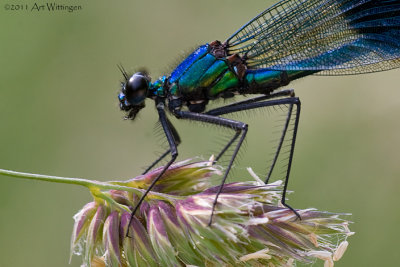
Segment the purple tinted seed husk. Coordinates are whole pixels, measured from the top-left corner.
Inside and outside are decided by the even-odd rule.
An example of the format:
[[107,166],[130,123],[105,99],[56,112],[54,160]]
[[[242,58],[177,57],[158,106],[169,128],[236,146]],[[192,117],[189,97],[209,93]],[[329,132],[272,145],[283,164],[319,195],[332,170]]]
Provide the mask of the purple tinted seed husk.
[[132,205],[132,203],[129,198],[128,196],[128,192],[125,192],[117,190],[110,190],[111,197],[118,203],[123,205],[128,206]]
[[101,227],[103,225],[105,216],[106,216],[106,210],[104,206],[103,205],[99,205],[95,214],[92,219],[90,224],[88,228],[87,239],[86,245],[85,248],[85,257],[87,264],[91,264],[90,263],[93,259],[93,252],[96,246]]
[[[293,233],[279,227],[275,225],[269,224],[265,224],[265,226],[264,227],[272,234],[282,239],[286,239],[285,241],[301,247],[307,246],[307,244],[305,244],[294,235]],[[308,244],[311,244],[312,246],[311,242]]]
[[119,231],[120,239],[122,240],[124,239],[126,234],[127,234],[128,224],[130,220],[131,214],[127,212],[123,212],[120,217],[120,222]]
[[140,215],[148,216],[149,211],[151,206],[150,205],[149,203],[144,201],[144,203],[143,201],[139,209],[140,213]]
[[93,238],[94,243],[95,242],[97,237],[98,231],[101,225],[103,224],[106,212],[105,207],[101,205],[98,206],[100,207],[98,207],[95,215],[94,216],[92,220],[93,225],[92,232],[88,234],[91,234]]
[[282,251],[282,254],[287,254],[294,258],[300,259],[299,258],[299,257],[292,248],[289,247],[286,243],[282,241],[277,237],[276,237],[267,231],[263,227],[255,226],[250,226],[248,229],[249,235],[253,238],[258,240],[265,244],[273,244],[276,246],[278,246],[280,251]]
[[104,224],[103,237],[103,241],[106,252],[106,259],[112,264],[116,262],[121,263],[120,254],[119,242],[120,238],[119,229],[119,212],[117,211],[112,211],[108,217],[107,218]]
[[168,205],[168,204],[161,201],[159,201],[158,204],[160,210],[162,210],[162,211],[172,223],[178,227],[180,226],[176,216],[177,216],[176,212],[173,208],[172,206]]
[[97,205],[96,202],[90,202],[85,205],[77,215],[80,215],[77,217],[79,217],[75,223],[75,227],[74,236],[77,237],[80,235],[83,228],[88,222],[88,221],[93,214],[94,214],[96,206]]
[[[161,215],[158,209],[159,208],[155,206],[151,206],[150,209],[148,216],[149,217],[148,222],[148,223],[152,223],[154,225],[156,230],[158,234],[163,236],[164,238],[168,238],[168,235],[164,226],[164,223],[162,219]],[[148,226],[148,230],[150,228],[149,224]]]
[[113,235],[110,241],[112,245],[116,250],[117,251],[119,247],[119,213],[116,211],[114,211],[108,216],[111,217],[110,224],[110,230],[112,231],[109,233]]

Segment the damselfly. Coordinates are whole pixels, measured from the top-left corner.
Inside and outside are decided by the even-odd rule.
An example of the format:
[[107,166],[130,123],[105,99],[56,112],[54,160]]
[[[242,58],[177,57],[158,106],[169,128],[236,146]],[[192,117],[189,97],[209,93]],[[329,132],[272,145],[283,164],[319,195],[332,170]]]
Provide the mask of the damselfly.
[[[166,109],[178,119],[197,121],[233,129],[234,135],[216,157],[216,162],[231,146],[235,146],[233,154],[226,169],[213,206],[210,220],[212,224],[212,214],[227,177],[248,130],[248,124],[220,116],[246,110],[284,105],[288,107],[287,117],[276,152],[265,181],[267,183],[282,147],[283,141],[288,133],[289,120],[294,120],[288,163],[281,203],[290,209],[298,216],[295,210],[285,203],[285,197],[288,184],[300,115],[300,99],[294,95],[293,90],[276,90],[295,80],[312,74],[325,75],[340,75],[357,74],[389,70],[400,66],[400,0],[283,0],[255,17],[223,42],[214,41],[201,46],[191,54],[168,76],[163,76],[152,83],[147,73],[139,72],[131,76],[121,67],[124,78],[119,96],[120,108],[127,113],[126,118],[133,120],[137,114],[145,105],[145,98],[153,99],[159,118],[170,148],[145,171],[149,170],[170,153],[172,157],[138,202],[132,213],[133,216],[147,194],[169,166],[174,162],[178,155],[177,147],[181,141],[177,132],[167,117]],[[242,101],[207,110],[207,103],[218,98],[230,98],[239,94],[257,94],[261,95]]]

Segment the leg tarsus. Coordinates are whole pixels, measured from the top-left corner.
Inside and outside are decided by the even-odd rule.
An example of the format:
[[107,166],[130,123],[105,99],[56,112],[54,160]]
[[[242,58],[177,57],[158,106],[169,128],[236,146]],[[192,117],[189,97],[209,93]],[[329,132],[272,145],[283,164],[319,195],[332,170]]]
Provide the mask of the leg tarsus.
[[282,201],[281,200],[282,205],[289,209],[296,215],[299,220],[303,220],[302,219],[299,213],[293,208],[289,205]]
[[294,126],[290,152],[289,157],[289,159],[287,169],[287,173],[285,179],[284,190],[283,188],[281,203],[295,213],[295,214],[301,221],[301,216],[291,207],[287,204],[285,203],[285,199],[290,175],[291,167],[293,159],[294,152],[296,139],[300,116],[301,107],[301,103],[299,99],[297,97],[297,101],[294,103],[296,106],[296,114]]

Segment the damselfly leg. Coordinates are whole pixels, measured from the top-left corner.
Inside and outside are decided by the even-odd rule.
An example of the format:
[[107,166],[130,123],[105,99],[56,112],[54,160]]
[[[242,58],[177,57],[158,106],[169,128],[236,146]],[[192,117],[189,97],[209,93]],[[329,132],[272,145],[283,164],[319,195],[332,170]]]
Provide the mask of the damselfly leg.
[[[221,115],[259,108],[287,105],[289,106],[286,120],[273,162],[266,180],[267,184],[278,157],[287,132],[293,109],[296,105],[296,114],[290,151],[281,203],[294,212],[299,219],[299,214],[285,202],[286,194],[290,173],[299,120],[300,110],[300,102],[299,98],[295,97],[292,90],[284,90],[270,95],[262,96],[238,102],[211,110],[205,113],[200,113],[176,110],[172,112],[179,119],[183,119],[208,123],[228,128],[235,131],[234,135],[218,155],[216,159],[217,161],[235,142],[239,138],[235,148],[220,184],[213,204],[209,222],[211,226],[215,208],[218,202],[218,198],[222,191],[227,178],[235,159],[246,136],[249,127],[246,123],[221,117],[218,117]],[[159,114],[159,119],[170,147],[165,153],[150,166],[147,171],[170,153],[171,153],[171,159],[164,167],[158,176],[153,181],[139,200],[133,210],[131,217],[132,218],[140,206],[146,196],[178,156],[177,146],[180,142],[180,137],[171,122],[167,119],[164,108],[164,104],[161,100],[157,105],[157,109]]]
[[[265,182],[268,183],[270,177],[279,155],[287,132],[292,115],[293,107],[296,106],[296,110],[294,122],[293,134],[291,140],[289,156],[281,202],[283,205],[293,211],[297,217],[301,219],[300,215],[291,207],[286,202],[286,196],[292,163],[298,127],[301,108],[301,103],[298,97],[294,97],[293,90],[285,90],[268,96],[262,96],[239,102],[208,111],[206,114],[217,116],[248,110],[260,108],[277,106],[288,105],[288,111],[285,123],[274,158],[267,176]],[[223,180],[214,202],[216,206],[218,196],[222,189],[225,180]],[[237,153],[234,153],[230,162],[232,163]],[[272,98],[281,97],[286,96],[285,98],[270,100]],[[224,146],[223,153],[229,148]],[[232,139],[227,146],[233,143]]]
[[[181,139],[177,131],[173,125],[169,120],[170,119],[166,118],[166,123],[168,126],[170,130],[176,145],[177,146],[181,143]],[[146,168],[146,170],[141,174],[143,175],[147,173],[149,171],[154,167],[162,160],[168,155],[171,153],[171,149],[169,149],[162,154],[150,165]]]
[[[185,119],[203,122],[213,124],[235,130],[235,135],[228,143],[229,146],[233,144],[236,139],[240,136],[240,138],[237,144],[230,161],[227,167],[214,201],[213,203],[212,210],[210,217],[209,226],[212,224],[212,220],[215,208],[217,203],[218,197],[222,191],[224,185],[230,170],[237,155],[244,140],[248,130],[248,125],[242,122],[216,116],[206,114],[190,112],[186,111],[175,111],[175,115],[180,119]],[[227,149],[229,147],[224,147]]]
[[[156,101],[156,107],[159,115],[159,119],[168,142],[170,148],[168,151],[171,155],[171,159],[164,167],[157,177],[153,180],[151,184],[144,193],[141,197],[136,205],[133,209],[128,226],[131,224],[133,217],[143,201],[148,194],[157,182],[176,159],[178,155],[177,145],[175,142],[174,133],[174,129],[176,133],[176,130],[172,127],[171,129],[171,124],[168,120],[165,113],[165,107],[163,101]],[[129,237],[129,226],[127,231],[126,236]]]

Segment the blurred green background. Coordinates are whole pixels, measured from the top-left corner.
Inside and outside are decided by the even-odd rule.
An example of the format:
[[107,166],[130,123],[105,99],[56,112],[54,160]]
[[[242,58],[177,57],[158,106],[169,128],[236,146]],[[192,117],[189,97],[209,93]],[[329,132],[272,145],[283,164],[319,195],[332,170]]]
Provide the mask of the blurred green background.
[[[124,121],[118,107],[117,96],[121,75],[116,66],[120,62],[129,71],[145,66],[154,78],[171,70],[185,52],[205,42],[225,39],[247,21],[276,1],[205,0],[199,1],[103,1],[57,1],[62,4],[79,4],[84,9],[76,12],[53,12],[7,11],[3,8],[5,3],[16,4],[3,0],[0,12],[0,152],[0,168],[43,174],[104,180],[127,178],[138,175],[155,157],[159,142],[153,133],[157,118],[150,100],[135,122]],[[302,100],[303,106],[291,180],[289,187],[295,194],[290,195],[290,204],[297,208],[315,207],[322,210],[353,213],[349,220],[356,222],[350,227],[357,234],[349,239],[350,245],[344,257],[336,266],[395,266],[399,259],[398,247],[400,216],[398,205],[400,198],[400,125],[398,117],[400,113],[400,69],[389,72],[348,77],[309,77],[290,85]],[[0,181],[0,266],[68,266],[70,237],[73,223],[72,216],[91,198],[86,189],[73,186],[20,180],[1,176]],[[180,157],[209,156],[209,151],[215,144],[211,140],[217,132],[174,120],[183,140]],[[264,151],[257,149],[257,132],[264,132],[267,126],[259,122],[260,116],[244,116],[251,127],[244,159],[238,163],[234,176],[249,177],[244,170],[248,165],[261,170]],[[73,257],[72,266],[80,266],[80,257]]]

